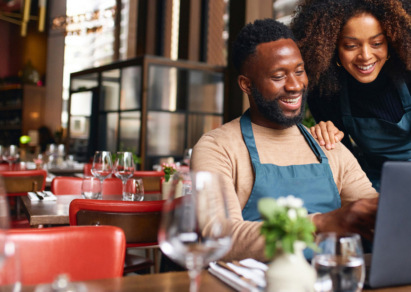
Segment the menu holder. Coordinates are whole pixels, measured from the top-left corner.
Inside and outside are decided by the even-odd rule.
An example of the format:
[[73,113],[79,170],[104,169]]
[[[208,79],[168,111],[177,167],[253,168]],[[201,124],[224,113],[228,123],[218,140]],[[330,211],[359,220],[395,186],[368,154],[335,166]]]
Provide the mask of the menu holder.
[[210,263],[209,268],[209,272],[233,288],[238,291],[246,291],[255,292],[264,291],[266,285],[265,276],[265,272],[268,268],[266,265],[253,259],[247,259],[237,262],[238,261],[229,262],[216,262]]

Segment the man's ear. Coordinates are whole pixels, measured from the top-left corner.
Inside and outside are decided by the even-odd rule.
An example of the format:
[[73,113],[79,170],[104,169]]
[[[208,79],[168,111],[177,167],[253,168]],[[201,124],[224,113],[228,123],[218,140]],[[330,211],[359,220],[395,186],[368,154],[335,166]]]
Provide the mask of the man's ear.
[[247,77],[243,75],[239,75],[238,78],[238,83],[241,90],[248,95],[251,95],[251,90],[252,84],[251,80]]

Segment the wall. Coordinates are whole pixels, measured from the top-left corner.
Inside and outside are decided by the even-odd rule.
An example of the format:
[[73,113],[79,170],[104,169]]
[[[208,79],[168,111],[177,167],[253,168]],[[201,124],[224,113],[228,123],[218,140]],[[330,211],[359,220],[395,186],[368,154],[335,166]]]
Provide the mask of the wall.
[[[45,124],[53,133],[61,127],[61,120],[63,81],[64,53],[64,34],[60,31],[54,31],[49,28],[47,44],[49,49],[47,55],[46,98],[45,107],[44,111],[47,116],[44,121]],[[49,23],[55,16],[65,15],[66,11],[66,1],[49,1],[48,12],[48,19]]]
[[0,78],[3,78],[9,75],[9,28],[10,24],[4,21],[0,21]]

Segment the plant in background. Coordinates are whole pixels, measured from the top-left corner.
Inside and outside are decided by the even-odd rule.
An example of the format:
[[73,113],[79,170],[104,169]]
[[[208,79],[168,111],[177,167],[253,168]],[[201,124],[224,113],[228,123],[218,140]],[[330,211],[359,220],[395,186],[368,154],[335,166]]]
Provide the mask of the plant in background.
[[172,175],[176,172],[176,168],[175,164],[171,164],[163,163],[162,166],[162,168],[165,174],[165,182],[168,182],[171,176]]
[[263,224],[261,228],[261,233],[265,238],[265,252],[267,257],[270,258],[274,257],[278,249],[279,249],[287,253],[294,253],[294,243],[297,241],[304,242],[307,247],[315,248],[314,237],[315,226],[307,216],[307,211],[303,206],[303,202],[302,200],[291,195],[277,199],[269,198],[264,198],[259,200],[258,204],[258,208],[263,220]]

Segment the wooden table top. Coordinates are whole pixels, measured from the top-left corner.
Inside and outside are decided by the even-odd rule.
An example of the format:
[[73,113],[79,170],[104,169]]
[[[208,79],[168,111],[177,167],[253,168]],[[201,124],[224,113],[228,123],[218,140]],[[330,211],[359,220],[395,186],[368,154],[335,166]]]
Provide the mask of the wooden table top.
[[[89,292],[102,291],[110,291],[114,292],[125,291],[137,291],[158,292],[162,291],[173,292],[189,291],[189,278],[187,272],[172,272],[168,273],[129,276],[120,278],[96,280],[80,282],[84,284]],[[206,269],[202,273],[199,292],[204,292],[208,291],[223,292],[236,291],[209,273]],[[411,292],[411,286],[402,286],[400,287],[393,287],[381,289],[364,290],[362,291],[383,292]],[[34,286],[23,286],[22,292],[27,292],[34,291],[36,287]]]
[[[69,225],[69,206],[72,200],[76,199],[80,199],[84,198],[80,195],[57,195],[57,201],[31,201],[28,196],[22,196],[20,197],[23,203],[22,206],[31,226],[48,225]],[[144,201],[150,201],[157,200],[161,199],[161,194],[144,194]],[[122,200],[122,195],[103,195],[103,200]]]

